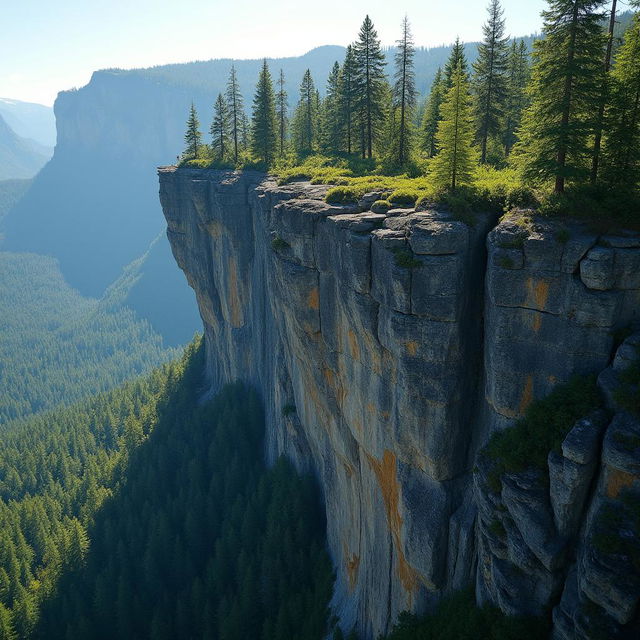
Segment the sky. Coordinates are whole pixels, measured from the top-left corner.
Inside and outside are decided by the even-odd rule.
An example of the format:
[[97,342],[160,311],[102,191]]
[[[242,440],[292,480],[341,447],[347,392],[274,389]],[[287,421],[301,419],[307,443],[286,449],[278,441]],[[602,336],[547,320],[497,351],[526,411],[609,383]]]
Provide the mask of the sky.
[[[457,35],[464,41],[480,40],[488,0],[324,0],[314,3],[291,0],[111,0],[18,0],[4,3],[0,10],[0,96],[51,105],[59,91],[82,86],[89,81],[92,71],[105,68],[132,68],[216,58],[252,58],[296,56],[323,44],[345,45],[354,40],[365,14],[370,14],[384,46],[398,39],[401,19],[408,14],[417,46],[434,46],[451,43]],[[542,0],[502,0],[509,35],[519,36],[537,32],[541,26],[540,12],[547,4]]]

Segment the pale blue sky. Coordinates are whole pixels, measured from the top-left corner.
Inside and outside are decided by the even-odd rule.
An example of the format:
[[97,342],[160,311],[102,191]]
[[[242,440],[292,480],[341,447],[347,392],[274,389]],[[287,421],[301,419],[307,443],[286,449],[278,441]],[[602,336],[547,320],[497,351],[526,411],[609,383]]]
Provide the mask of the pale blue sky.
[[[0,43],[0,96],[52,105],[58,91],[87,83],[93,70],[111,67],[129,68],[224,57],[242,58],[275,57],[298,55],[322,44],[347,44],[354,39],[364,15],[370,13],[384,45],[392,44],[398,36],[400,22],[405,13],[410,17],[417,46],[432,46],[452,42],[458,34],[464,41],[479,40],[486,15],[487,0],[321,0],[313,3],[292,0],[108,0],[17,0],[3,3]],[[538,31],[541,25],[540,11],[547,4],[542,0],[503,0],[508,32],[516,37]]]

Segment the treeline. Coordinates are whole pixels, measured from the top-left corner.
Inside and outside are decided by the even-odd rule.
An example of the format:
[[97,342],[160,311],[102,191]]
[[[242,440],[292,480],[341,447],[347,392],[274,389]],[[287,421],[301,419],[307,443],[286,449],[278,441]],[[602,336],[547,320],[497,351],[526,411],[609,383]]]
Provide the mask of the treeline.
[[414,44],[408,19],[403,20],[392,72],[388,76],[382,47],[371,19],[367,15],[355,42],[347,48],[344,61],[334,63],[322,98],[309,71],[302,78],[299,95],[291,111],[281,70],[274,83],[266,59],[262,66],[253,102],[251,120],[246,117],[233,66],[226,93],[215,100],[210,144],[203,144],[197,113],[192,105],[182,158],[228,167],[252,161],[273,169],[315,153],[333,156],[358,153],[361,158],[376,160],[376,171],[392,174],[426,175],[445,191],[472,183],[475,166],[516,167],[524,181],[563,193],[567,185],[637,190],[640,179],[640,28],[640,19],[636,13],[618,48],[614,39],[618,3],[601,0],[548,0],[542,36],[535,44],[532,59],[523,41],[509,40],[500,0],[491,0],[476,61],[470,66],[458,39],[444,68],[438,70],[429,95],[421,100],[415,88]]
[[208,404],[198,403],[205,357],[201,344],[193,344],[180,361],[156,370],[152,375],[75,406],[14,423],[0,441],[0,639],[35,638],[127,638],[207,638],[322,639],[328,631],[328,606],[333,586],[333,575],[324,540],[325,525],[314,482],[300,476],[283,460],[268,471],[263,462],[263,417],[257,396],[242,384],[228,387]]

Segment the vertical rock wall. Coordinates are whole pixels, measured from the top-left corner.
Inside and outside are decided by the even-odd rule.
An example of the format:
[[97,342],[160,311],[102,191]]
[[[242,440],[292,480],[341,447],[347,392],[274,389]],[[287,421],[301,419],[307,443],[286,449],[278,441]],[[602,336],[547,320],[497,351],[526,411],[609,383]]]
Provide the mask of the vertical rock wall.
[[[421,610],[445,591],[470,585],[476,574],[476,538],[480,543],[482,594],[510,610],[498,593],[499,554],[482,535],[476,537],[476,501],[482,518],[493,508],[472,485],[472,470],[477,451],[489,433],[520,417],[528,403],[577,371],[599,371],[608,365],[613,343],[611,330],[631,320],[638,307],[638,247],[630,237],[605,244],[580,228],[572,229],[567,240],[556,228],[505,221],[489,233],[497,220],[479,214],[470,226],[441,211],[394,210],[384,214],[370,213],[367,202],[349,208],[325,204],[326,188],[302,183],[280,186],[256,173],[160,169],[160,193],[174,255],[196,293],[206,336],[208,382],[212,390],[238,377],[253,383],[263,394],[267,416],[268,455],[272,459],[283,453],[317,475],[325,497],[329,546],[338,572],[334,606],[345,630],[354,625],[366,639],[388,631],[400,610]],[[542,567],[533,579],[542,600],[561,591],[564,575],[557,572],[552,539],[532,551],[526,540],[519,546]],[[545,517],[559,516],[571,531],[578,526],[571,504],[557,504]],[[563,500],[570,503],[582,495],[569,479]],[[514,506],[517,500],[525,479],[514,479]]]

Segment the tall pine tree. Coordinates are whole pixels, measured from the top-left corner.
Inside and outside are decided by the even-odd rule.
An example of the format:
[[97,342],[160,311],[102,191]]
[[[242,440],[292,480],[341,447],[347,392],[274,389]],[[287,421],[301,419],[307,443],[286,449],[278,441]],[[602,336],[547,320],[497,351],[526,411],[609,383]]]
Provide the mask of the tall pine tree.
[[268,167],[273,163],[277,146],[277,127],[275,107],[275,99],[271,76],[267,62],[265,57],[260,73],[253,102],[253,109],[251,125],[251,148],[253,155]]
[[436,138],[437,126],[441,118],[441,106],[447,92],[446,80],[441,68],[438,67],[430,92],[423,116],[421,125],[422,147],[428,158],[434,157],[437,152]]
[[442,106],[442,119],[439,123],[436,136],[436,141],[440,150],[437,156],[431,161],[431,173],[434,184],[441,189],[454,190],[458,187],[472,183],[473,170],[476,159],[476,154],[472,146],[474,134],[473,127],[473,115],[467,77],[460,63],[452,77],[452,85]]
[[187,123],[187,129],[184,138],[186,148],[182,155],[193,159],[197,158],[201,147],[201,141],[202,135],[199,130],[200,124],[194,104],[192,102],[191,104],[189,116]]
[[340,84],[341,76],[341,69],[339,63],[335,62],[328,77],[326,95],[323,105],[322,111],[323,115],[323,138],[325,151],[330,154],[335,155],[341,151],[342,135],[342,130],[343,124],[341,116],[341,88]]
[[636,14],[631,25],[624,34],[624,41],[617,53],[612,73],[612,94],[611,103],[607,113],[607,121],[608,134],[604,150],[605,160],[603,172],[607,182],[612,185],[626,184],[637,190],[640,185],[640,63],[640,14]]
[[487,145],[490,137],[498,136],[503,117],[507,92],[506,83],[507,53],[507,39],[504,34],[505,30],[504,12],[498,0],[491,0],[488,10],[489,17],[483,28],[483,41],[478,47],[478,57],[473,66],[474,73],[472,84],[475,98],[476,136],[480,146],[480,162],[485,163],[487,159]]
[[373,149],[375,140],[384,122],[384,112],[383,103],[386,82],[384,72],[385,60],[377,33],[371,20],[367,15],[361,27],[358,39],[354,46],[356,66],[356,103],[360,118],[361,134],[361,149],[363,157],[373,157]]
[[517,156],[526,179],[538,182],[553,180],[555,193],[564,193],[566,180],[580,181],[589,174],[585,164],[594,131],[594,114],[597,114],[602,76],[602,60],[604,40],[601,24],[603,0],[547,0],[549,7],[544,13],[543,38],[535,43],[531,91],[532,102],[523,117]]
[[280,156],[284,156],[288,119],[288,96],[285,87],[285,78],[283,70],[281,68],[278,80],[278,90],[275,97],[276,105],[276,113],[278,129],[278,152]]
[[396,159],[399,166],[403,167],[408,160],[410,155],[413,130],[413,120],[416,104],[415,72],[414,67],[415,48],[408,19],[405,15],[402,25],[402,36],[397,42],[397,49],[395,57],[395,69],[393,91],[393,106],[397,123],[396,130]]
[[212,140],[211,147],[214,157],[217,161],[224,162],[229,154],[229,145],[231,133],[229,108],[222,94],[219,94],[214,105],[214,115],[210,130]]
[[340,77],[340,116],[342,123],[342,135],[345,142],[345,149],[349,154],[353,153],[355,141],[355,132],[357,121],[357,70],[355,53],[353,45],[347,46],[345,58]]
[[315,150],[317,138],[317,115],[317,96],[315,86],[309,69],[307,69],[304,74],[300,87],[300,95],[297,107],[294,115],[292,128],[294,148],[297,154],[302,155],[308,154]]
[[522,114],[528,102],[527,88],[530,75],[528,53],[524,39],[518,42],[514,40],[510,48],[507,73],[506,90],[505,115],[502,138],[505,156],[508,156],[517,140],[516,132],[520,125],[522,118]]
[[226,98],[229,110],[229,119],[230,133],[233,144],[233,157],[234,163],[238,163],[239,151],[241,146],[243,146],[241,140],[243,119],[245,118],[243,97],[241,93],[234,64],[232,65],[226,91]]
[[468,65],[464,49],[464,44],[460,42],[459,36],[457,37],[445,66],[444,73],[447,91],[453,84],[453,76],[459,66],[465,75],[468,73]]

